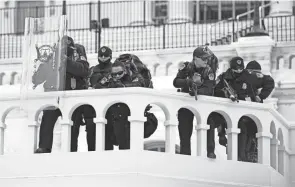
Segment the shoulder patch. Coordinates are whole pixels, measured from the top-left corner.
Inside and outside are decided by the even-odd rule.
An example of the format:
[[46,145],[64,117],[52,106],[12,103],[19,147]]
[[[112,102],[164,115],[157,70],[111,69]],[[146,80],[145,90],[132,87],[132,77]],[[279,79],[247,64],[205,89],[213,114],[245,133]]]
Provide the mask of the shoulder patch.
[[261,73],[256,73],[256,76],[259,78],[263,78],[264,75]]
[[209,80],[214,80],[214,76],[215,77],[213,73],[211,73],[209,75],[208,74]]
[[131,82],[138,82],[139,80],[140,79],[136,78]]

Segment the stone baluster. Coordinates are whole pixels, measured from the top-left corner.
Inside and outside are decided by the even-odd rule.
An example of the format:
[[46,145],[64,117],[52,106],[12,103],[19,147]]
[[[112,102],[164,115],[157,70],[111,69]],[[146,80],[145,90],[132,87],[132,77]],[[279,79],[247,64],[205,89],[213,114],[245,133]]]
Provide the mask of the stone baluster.
[[237,161],[238,159],[238,134],[240,133],[240,129],[236,128],[230,128],[226,130],[228,139],[227,150],[227,159],[230,160]]
[[270,141],[272,137],[272,134],[267,132],[260,132],[256,134],[256,136],[258,140],[258,163],[264,164],[266,165],[270,165]]
[[168,120],[164,122],[165,128],[165,151],[166,153],[170,153],[175,154],[176,137],[176,130],[177,124],[172,123]]
[[96,151],[104,151],[105,149],[105,125],[107,124],[107,120],[105,118],[101,117],[96,117],[98,118],[95,118],[94,122],[96,125],[96,144],[95,142],[96,147]]
[[278,141],[277,139],[271,139],[271,166],[275,169],[277,169],[278,163],[278,144],[279,146]]
[[130,149],[133,151],[143,151],[144,145],[144,122],[146,121],[146,117],[134,116],[129,116],[128,119],[130,122]]
[[197,156],[206,157],[207,159],[207,130],[210,128],[209,125],[205,124],[199,124],[196,126],[197,136]]
[[60,122],[61,128],[61,151],[64,152],[70,152],[71,144],[71,129],[72,123],[69,121],[65,120],[61,120]]
[[34,153],[37,148],[38,134],[39,125],[37,121],[33,121],[29,120],[28,123],[28,129],[29,127],[28,134],[29,141],[28,144],[29,148],[28,149],[29,153]]

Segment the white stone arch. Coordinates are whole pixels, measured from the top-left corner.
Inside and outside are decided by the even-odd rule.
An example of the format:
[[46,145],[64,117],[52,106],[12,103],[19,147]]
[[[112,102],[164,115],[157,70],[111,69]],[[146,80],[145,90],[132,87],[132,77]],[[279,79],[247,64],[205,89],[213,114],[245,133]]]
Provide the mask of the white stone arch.
[[16,80],[17,72],[12,72],[10,78],[10,85],[12,85],[16,84]]
[[[122,103],[127,105],[130,111],[131,114],[131,109],[129,104],[127,102],[119,100],[115,100],[110,102],[105,106],[104,107],[104,108],[102,112],[101,117],[103,117],[104,119],[109,108],[113,105],[118,103]],[[97,114],[98,117],[100,117],[100,116],[101,115]],[[142,115],[144,112],[145,111],[142,111]]]
[[277,148],[276,127],[274,122],[272,120],[270,127],[270,133],[272,134],[272,138],[270,142],[270,157],[271,165],[275,170],[277,167],[277,150],[278,152]]
[[5,72],[1,72],[3,73],[0,73],[0,85],[3,85],[4,83]]
[[284,142],[284,138],[283,133],[281,128],[279,128],[278,131],[279,149],[278,147],[279,151],[278,149],[278,172],[283,175],[284,175],[284,168],[285,170],[284,165],[285,164],[284,161],[285,163],[284,156],[285,147]]
[[80,107],[84,105],[88,105],[92,107],[94,109],[95,114],[96,116],[96,111],[94,107],[93,107],[94,106],[89,103],[83,102],[84,103],[79,103],[73,106],[72,107],[69,112],[68,115],[68,119],[71,121],[72,116],[75,110]]
[[294,69],[295,71],[295,55],[291,55],[289,58],[289,69]]
[[173,63],[171,62],[167,62],[169,63],[166,63],[165,71],[165,75],[168,76],[169,74],[169,69]]
[[283,56],[278,56],[276,60],[276,70],[282,70],[284,67],[285,61]]
[[226,128],[231,128],[233,127],[232,123],[232,119],[230,118],[229,113],[228,115],[225,111],[219,110],[215,110],[211,112],[208,117],[209,119],[209,116],[213,114],[213,113],[217,113],[221,115],[224,119],[226,123]]
[[[36,112],[35,111],[34,121],[38,122],[38,119],[42,111],[43,112],[45,110],[53,110],[58,109],[60,110],[58,105],[46,104],[38,108]],[[62,117],[61,115],[61,118],[63,118],[63,115],[61,110]]]
[[157,70],[160,65],[159,63],[155,63],[153,66],[153,76],[156,76],[157,74]]
[[203,124],[207,122],[207,119],[203,119],[201,116],[201,115],[194,107],[185,105],[186,106],[181,106],[177,111],[178,113],[180,109],[183,108],[187,109],[193,113],[194,117],[196,120],[196,124],[198,125]]
[[165,116],[165,121],[167,121],[171,119],[171,115],[169,110],[163,103],[159,102],[152,102],[149,104],[153,104],[159,107],[163,112]]
[[[144,142],[144,150],[152,151],[165,152],[165,142],[166,144],[165,140],[148,140]],[[175,147],[175,153],[178,154],[180,153],[180,146],[176,144]]]
[[6,118],[11,111],[15,109],[20,109],[20,106],[12,106],[8,108],[7,108],[3,113],[1,117],[1,123],[5,124],[5,122]]

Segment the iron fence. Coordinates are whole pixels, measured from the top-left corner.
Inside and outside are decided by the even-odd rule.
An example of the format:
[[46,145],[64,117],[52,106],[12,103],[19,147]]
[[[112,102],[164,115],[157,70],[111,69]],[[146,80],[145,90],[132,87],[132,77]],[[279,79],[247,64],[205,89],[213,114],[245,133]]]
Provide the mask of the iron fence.
[[[129,51],[159,49],[193,47],[206,44],[217,45],[227,44],[237,40],[238,36],[245,36],[253,27],[253,20],[245,18],[238,22],[235,20],[228,20],[217,23],[217,20],[209,20],[201,21],[180,19],[178,20],[174,19],[158,21],[150,20],[150,16],[147,11],[147,1],[118,1],[111,2],[72,4],[67,5],[68,25],[68,35],[74,38],[75,42],[79,43],[85,46],[88,53],[96,53],[98,48],[103,45],[110,46],[115,51]],[[23,35],[24,25],[24,18],[28,16],[35,17],[46,17],[62,15],[62,5],[53,5],[51,6],[19,7],[16,14],[16,8],[12,8],[0,9],[0,58],[18,58],[22,56]],[[275,41],[295,41],[295,21],[294,16],[282,16],[280,17],[268,17],[263,20],[264,26],[266,30]],[[121,10],[115,6],[120,4],[121,9],[132,10],[137,7],[139,10],[130,14],[123,14]],[[116,21],[108,20],[107,17],[116,17]]]

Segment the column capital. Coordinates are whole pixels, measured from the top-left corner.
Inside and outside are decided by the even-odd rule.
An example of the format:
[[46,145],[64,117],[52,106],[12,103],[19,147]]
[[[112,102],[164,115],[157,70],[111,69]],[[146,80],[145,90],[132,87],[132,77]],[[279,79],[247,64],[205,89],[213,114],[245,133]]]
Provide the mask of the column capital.
[[273,136],[271,133],[267,132],[260,132],[256,134],[256,138],[267,138],[271,139]]
[[239,134],[241,130],[238,128],[230,128],[226,130],[226,133],[229,134]]
[[147,118],[146,120],[146,117],[140,116],[128,116],[128,120],[131,122],[137,122],[135,121],[140,122],[146,122]]
[[33,123],[28,123],[28,126],[31,127],[39,127],[40,126],[38,122],[36,121],[31,122]]
[[279,145],[279,141],[276,139],[271,139],[271,145]]
[[164,122],[164,126],[178,126],[178,124],[176,123],[174,123],[169,120],[165,120]]
[[95,119],[94,117],[94,122],[95,124],[100,123],[107,124],[107,120],[105,118],[101,117],[96,117]]
[[210,129],[209,125],[207,124],[199,124],[194,128],[198,131],[199,130],[206,130]]
[[6,129],[7,127],[5,123],[1,122],[0,125],[0,129]]

